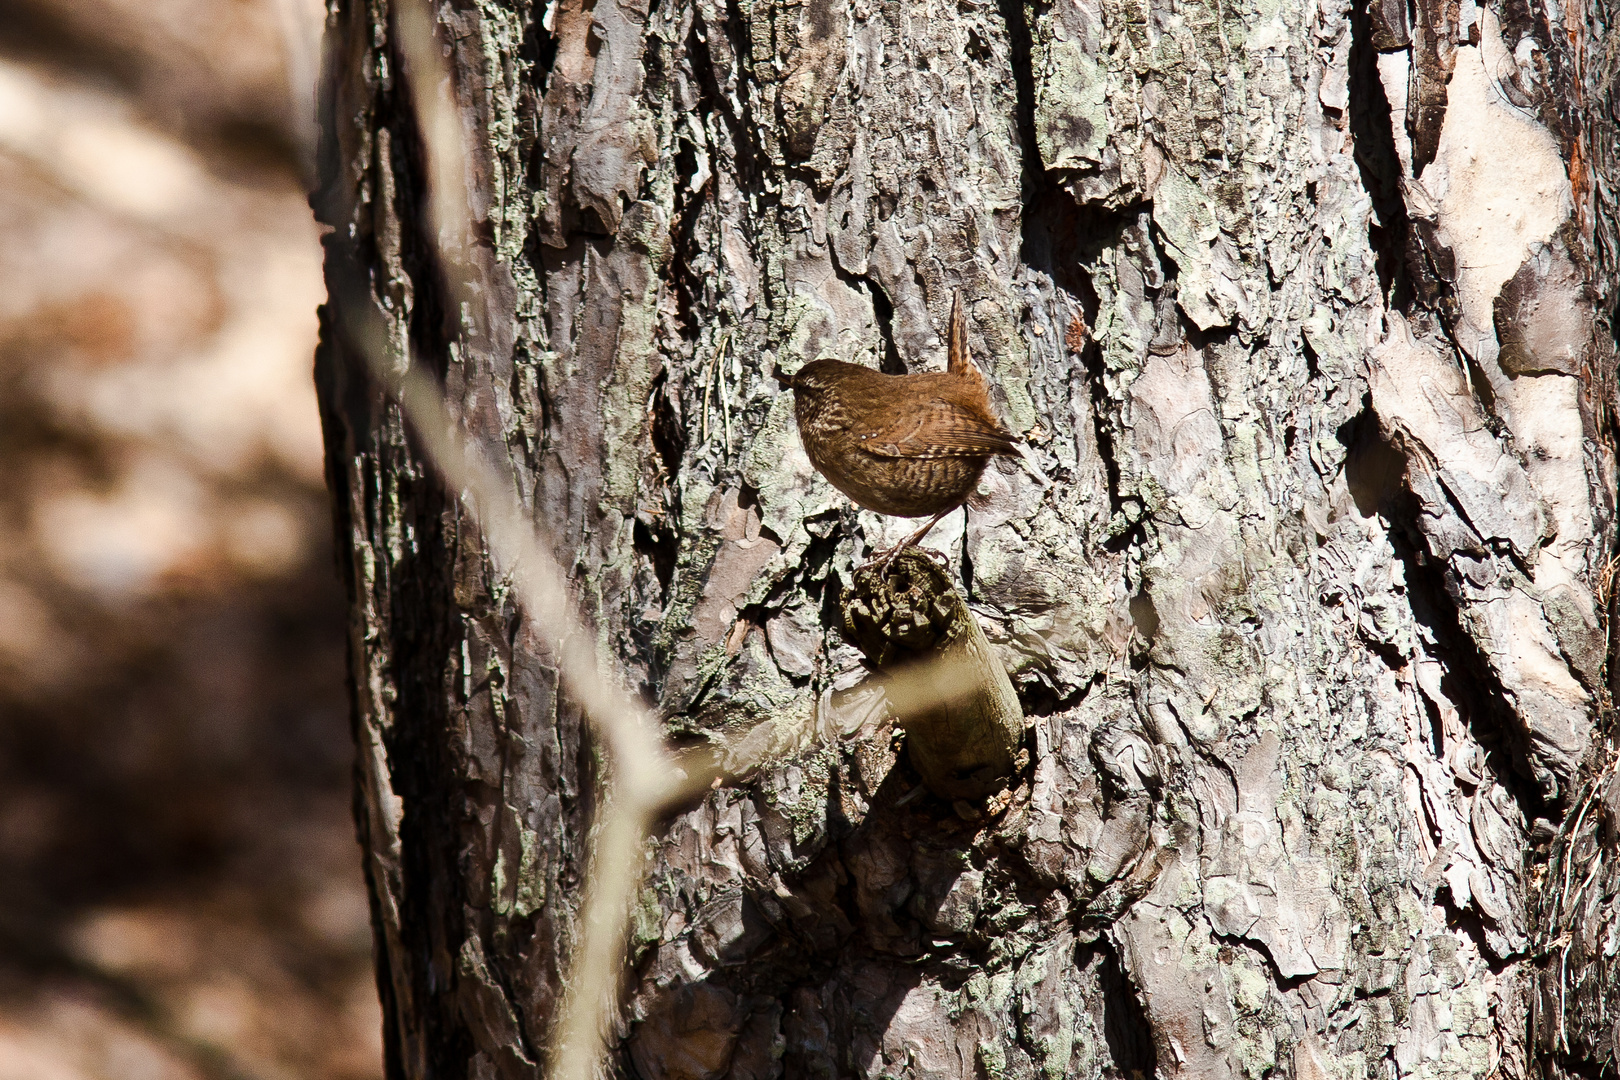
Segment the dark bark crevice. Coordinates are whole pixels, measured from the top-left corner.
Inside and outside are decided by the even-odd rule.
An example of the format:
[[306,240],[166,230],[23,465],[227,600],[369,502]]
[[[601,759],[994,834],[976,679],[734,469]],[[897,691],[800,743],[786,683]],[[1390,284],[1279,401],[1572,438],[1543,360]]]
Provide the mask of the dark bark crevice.
[[1346,447],[1345,478],[1361,514],[1380,513],[1391,523],[1389,542],[1404,571],[1408,600],[1417,624],[1431,636],[1433,656],[1447,669],[1443,687],[1486,755],[1486,762],[1496,780],[1513,795],[1527,821],[1558,814],[1533,781],[1529,765],[1529,748],[1524,728],[1509,702],[1507,693],[1477,642],[1462,625],[1461,602],[1454,592],[1453,570],[1435,558],[1418,523],[1423,512],[1405,482],[1406,456],[1382,437],[1369,399],[1360,413],[1340,429],[1339,440]]
[[[857,280],[869,297],[882,346],[879,368],[886,374],[895,375],[906,374],[908,370],[905,362],[900,355],[897,343],[894,322],[894,304],[881,284],[873,275],[858,279],[849,278],[852,283]],[[838,269],[840,277],[849,277],[845,271]]]
[[1035,123],[1035,94],[1029,21],[1032,14],[1025,0],[996,0],[1007,34],[1011,74],[1015,84],[1017,103],[1017,125],[1022,162],[1023,203],[1026,210],[1037,201],[1040,193],[1051,186],[1039,154]]
[[1143,1080],[1158,1076],[1157,1051],[1150,1024],[1139,993],[1122,965],[1117,948],[1105,938],[1101,938],[1095,947],[1103,954],[1099,971],[1103,1002],[1104,1033],[1107,1049],[1119,1076],[1128,1080]]
[[[396,568],[389,606],[396,613],[412,613],[416,618],[393,622],[389,651],[398,680],[399,694],[394,711],[394,728],[387,742],[390,779],[403,807],[400,829],[401,878],[400,935],[407,954],[420,958],[410,976],[416,990],[421,1044],[428,1052],[437,1076],[463,1077],[472,1042],[450,994],[455,957],[466,932],[459,865],[461,806],[458,762],[446,751],[451,721],[446,705],[446,686],[430,673],[451,670],[459,643],[444,632],[454,607],[444,566],[430,563],[431,556],[406,557]],[[402,496],[401,503],[415,507],[419,552],[446,551],[439,531],[446,506],[436,483],[428,482],[423,491]]]
[[742,115],[733,115],[725,105],[727,98],[720,90],[716,73],[722,69],[713,62],[712,52],[703,38],[697,38],[691,52],[692,65],[703,85],[703,91],[730,131],[732,156],[731,171],[739,189],[755,192],[762,189],[762,150],[754,132],[750,115],[753,108],[754,87],[751,43],[748,34],[748,24],[738,0],[725,0],[725,17],[721,26],[715,27],[705,20],[699,5],[693,28],[702,23],[707,34],[718,32],[725,37],[735,68],[738,101]]
[[1351,45],[1349,59],[1349,128],[1355,140],[1355,156],[1364,188],[1372,199],[1375,221],[1369,224],[1369,244],[1376,255],[1378,277],[1386,305],[1395,310],[1408,311],[1413,300],[1407,254],[1411,227],[1400,186],[1401,168],[1394,142],[1392,110],[1377,70],[1377,51],[1373,43],[1374,30],[1369,6],[1374,0],[1361,0],[1351,6]]

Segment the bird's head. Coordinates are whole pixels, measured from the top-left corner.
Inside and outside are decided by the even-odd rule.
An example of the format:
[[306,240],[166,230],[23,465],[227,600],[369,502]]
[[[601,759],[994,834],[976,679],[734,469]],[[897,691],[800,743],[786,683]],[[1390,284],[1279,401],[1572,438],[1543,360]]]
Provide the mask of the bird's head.
[[786,376],[779,364],[774,374],[778,381],[786,388],[791,388],[800,397],[814,397],[828,390],[835,380],[838,369],[838,362],[822,359],[810,361],[802,366],[791,376]]

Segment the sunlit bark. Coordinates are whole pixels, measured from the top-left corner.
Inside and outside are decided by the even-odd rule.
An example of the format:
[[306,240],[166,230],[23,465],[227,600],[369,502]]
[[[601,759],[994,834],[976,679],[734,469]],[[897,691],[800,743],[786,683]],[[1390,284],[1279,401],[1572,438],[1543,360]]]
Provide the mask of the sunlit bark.
[[[816,0],[440,3],[437,15],[475,151],[470,167],[487,287],[452,305],[423,216],[425,170],[386,2],[343,4],[331,19],[320,192],[334,296],[356,292],[439,371],[468,430],[517,471],[521,496],[565,564],[611,658],[683,741],[765,739],[768,764],[674,817],[650,843],[613,1070],[655,1080],[833,1077],[1526,1076],[1543,1064],[1592,1073],[1613,1050],[1607,999],[1604,729],[1613,512],[1614,115],[1605,10],[1460,3],[1291,4]],[[373,894],[391,1068],[396,1076],[531,1076],[543,1062],[574,935],[598,757],[469,521],[439,488],[330,312],[318,366],[344,570],[350,584],[360,827]],[[976,507],[933,532],[1027,716],[1022,772],[988,800],[951,802],[926,794],[839,624],[854,565],[912,525],[856,511],[809,467],[772,368],[830,356],[896,371],[941,365],[952,290],[970,299],[970,345],[1049,485],[1012,462],[987,471]]]

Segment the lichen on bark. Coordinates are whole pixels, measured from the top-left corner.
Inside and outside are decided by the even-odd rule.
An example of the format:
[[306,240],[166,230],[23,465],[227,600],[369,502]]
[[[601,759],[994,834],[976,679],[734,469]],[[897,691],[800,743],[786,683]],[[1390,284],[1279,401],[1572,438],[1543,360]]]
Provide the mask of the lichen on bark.
[[[396,1075],[528,1076],[544,1052],[567,967],[600,760],[543,647],[543,613],[516,611],[469,521],[438,486],[345,336],[345,305],[365,305],[434,367],[475,440],[513,466],[518,494],[562,559],[610,657],[677,738],[764,753],[764,764],[674,816],[650,841],[613,1068],[652,1080],[837,1076],[1528,1076],[1533,1052],[1598,1063],[1608,1006],[1594,912],[1536,892],[1548,841],[1605,787],[1586,781],[1607,696],[1604,574],[1613,519],[1613,215],[1604,179],[1615,145],[1599,46],[1606,6],[1556,22],[1540,5],[1207,3],[684,0],[434,5],[469,131],[483,292],[452,311],[423,212],[426,180],[387,3],[334,6],[321,192],[333,301],[318,369],[348,587],[362,825]],[[1027,717],[1029,766],[1003,798],[957,805],[922,790],[838,625],[856,566],[906,527],[854,509],[809,467],[772,368],[829,356],[898,371],[940,365],[952,290],[972,300],[970,344],[1050,487],[1010,463],[991,467],[970,510],[932,534]],[[1579,931],[1585,975],[1549,974],[1547,921]],[[1586,817],[1570,821],[1557,868],[1597,848]],[[1546,1018],[1573,986],[1581,1014],[1560,1029]]]

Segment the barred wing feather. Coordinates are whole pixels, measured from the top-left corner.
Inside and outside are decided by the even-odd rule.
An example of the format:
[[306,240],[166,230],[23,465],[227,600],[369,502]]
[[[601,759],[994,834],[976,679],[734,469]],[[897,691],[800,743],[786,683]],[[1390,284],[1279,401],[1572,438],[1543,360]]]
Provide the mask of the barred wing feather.
[[952,402],[935,398],[925,407],[880,430],[859,434],[862,449],[879,456],[899,458],[927,458],[973,456],[1015,455],[1018,438],[993,420]]

